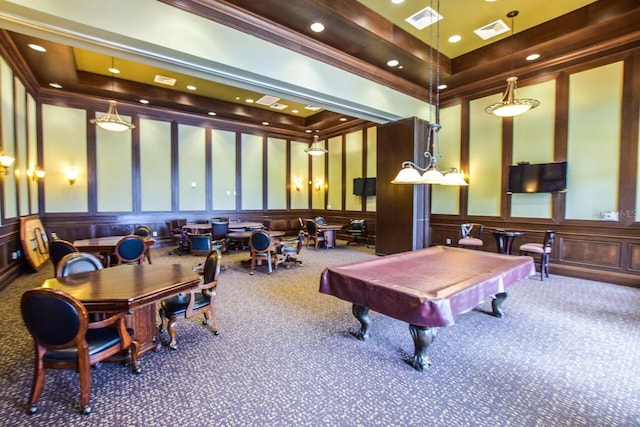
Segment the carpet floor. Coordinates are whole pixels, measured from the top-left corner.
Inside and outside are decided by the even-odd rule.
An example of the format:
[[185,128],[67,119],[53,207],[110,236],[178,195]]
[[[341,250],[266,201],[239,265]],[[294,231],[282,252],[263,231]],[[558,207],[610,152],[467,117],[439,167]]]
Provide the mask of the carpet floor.
[[[500,320],[489,315],[490,302],[456,318],[456,325],[441,329],[427,352],[433,367],[420,373],[408,365],[413,353],[413,343],[406,323],[372,312],[371,338],[363,343],[352,336],[359,328],[349,303],[318,292],[320,272],[327,266],[375,258],[371,248],[343,245],[329,250],[304,249],[300,255],[305,265],[279,269],[269,275],[263,266],[250,276],[246,251],[223,255],[225,270],[220,275],[217,304],[221,333],[216,337],[195,318],[179,320],[176,352],[164,347],[141,358],[143,374],[136,376],[119,364],[104,363],[92,370],[92,415],[78,415],[79,386],[76,372],[49,370],[37,415],[24,415],[33,373],[33,346],[19,313],[19,298],[26,289],[36,287],[52,274],[52,267],[23,276],[0,293],[0,426],[470,426],[640,426],[640,289],[556,276],[541,282],[537,274],[514,285],[504,305],[505,317]],[[184,263],[196,266],[204,257],[168,256],[168,248],[153,248],[153,263]]]

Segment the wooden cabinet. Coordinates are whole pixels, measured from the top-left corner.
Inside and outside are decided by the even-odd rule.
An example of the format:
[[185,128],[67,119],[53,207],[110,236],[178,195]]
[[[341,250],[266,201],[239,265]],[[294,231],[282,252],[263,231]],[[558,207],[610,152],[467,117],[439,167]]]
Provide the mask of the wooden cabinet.
[[407,118],[377,127],[377,172],[376,253],[382,255],[414,250],[428,247],[429,237],[429,185],[390,184],[402,166],[402,161],[412,161],[423,168],[425,161],[427,122],[417,118]]

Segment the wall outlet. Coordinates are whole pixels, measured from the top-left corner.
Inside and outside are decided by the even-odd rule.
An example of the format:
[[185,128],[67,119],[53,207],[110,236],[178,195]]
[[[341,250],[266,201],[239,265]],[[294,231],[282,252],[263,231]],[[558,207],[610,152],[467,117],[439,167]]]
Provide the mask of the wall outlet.
[[16,260],[20,258],[21,252],[19,249],[18,251],[12,252],[11,255],[11,259]]
[[449,238],[446,239],[446,244],[449,245],[452,243],[451,239]]

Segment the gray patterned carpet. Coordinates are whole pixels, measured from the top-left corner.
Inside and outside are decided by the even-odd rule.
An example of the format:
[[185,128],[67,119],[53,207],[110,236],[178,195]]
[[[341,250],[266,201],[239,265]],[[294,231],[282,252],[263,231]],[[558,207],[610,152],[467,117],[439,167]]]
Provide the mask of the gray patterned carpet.
[[[120,364],[103,364],[93,371],[92,414],[84,417],[74,412],[80,396],[76,373],[50,370],[36,416],[23,415],[32,379],[32,343],[19,314],[19,297],[24,290],[38,285],[51,273],[51,268],[23,277],[1,293],[0,320],[0,425],[8,426],[495,426],[640,426],[640,289],[554,276],[540,283],[538,275],[514,285],[504,306],[507,317],[500,320],[486,314],[489,304],[459,317],[455,326],[441,329],[428,354],[434,366],[420,374],[407,364],[414,350],[407,324],[372,312],[373,326],[370,340],[361,343],[351,335],[359,326],[348,303],[318,292],[319,277],[323,267],[372,258],[373,251],[362,247],[341,247],[330,250],[303,250],[304,266],[281,269],[268,276],[263,268],[250,277],[248,267],[239,263],[249,255],[238,252],[224,257],[227,268],[221,275],[218,296],[218,314],[222,333],[216,337],[195,319],[181,320],[178,325],[178,351],[162,350],[142,357],[143,375],[135,376]],[[204,258],[168,256],[166,247],[153,250],[154,263],[196,263]]]

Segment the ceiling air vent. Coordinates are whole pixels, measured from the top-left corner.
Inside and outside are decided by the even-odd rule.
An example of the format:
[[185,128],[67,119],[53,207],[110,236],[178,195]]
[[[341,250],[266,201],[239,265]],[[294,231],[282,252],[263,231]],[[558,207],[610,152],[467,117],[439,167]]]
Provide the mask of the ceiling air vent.
[[287,108],[289,106],[284,104],[283,104],[276,102],[272,104],[271,103],[270,108],[272,108],[278,110],[283,110]]
[[474,33],[484,40],[487,40],[510,30],[509,26],[504,22],[500,19],[478,29],[474,30]]
[[157,83],[166,85],[170,86],[174,86],[175,85],[177,80],[174,78],[167,77],[159,75],[154,76],[154,82]]
[[279,101],[280,98],[268,95],[265,95],[256,101],[257,104],[269,106],[278,101]]
[[434,23],[442,19],[442,17],[440,14],[430,7],[427,7],[405,19],[406,23],[407,22],[419,30],[421,30]]

